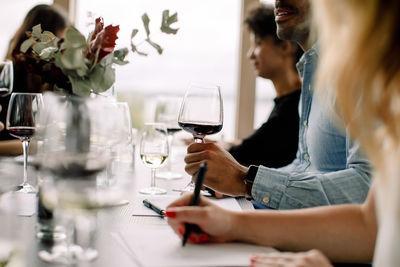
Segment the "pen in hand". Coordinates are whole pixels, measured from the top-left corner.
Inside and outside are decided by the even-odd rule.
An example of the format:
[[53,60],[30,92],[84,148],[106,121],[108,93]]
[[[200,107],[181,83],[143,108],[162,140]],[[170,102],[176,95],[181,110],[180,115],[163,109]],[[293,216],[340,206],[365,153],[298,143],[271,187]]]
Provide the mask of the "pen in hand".
[[[193,196],[189,205],[194,206],[198,205],[200,197],[200,192],[206,175],[207,169],[208,168],[207,163],[202,163],[200,166],[195,183],[195,187],[194,191]],[[193,231],[199,230],[198,226],[193,224],[185,223],[185,232],[183,236],[182,242],[182,246],[186,246],[185,245],[190,234]]]

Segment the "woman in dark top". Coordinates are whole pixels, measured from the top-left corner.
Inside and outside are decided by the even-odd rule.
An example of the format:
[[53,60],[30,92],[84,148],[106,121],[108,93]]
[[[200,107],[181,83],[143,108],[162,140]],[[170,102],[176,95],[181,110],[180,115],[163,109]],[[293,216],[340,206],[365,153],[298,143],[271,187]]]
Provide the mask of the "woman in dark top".
[[251,164],[277,168],[287,165],[293,161],[297,151],[299,123],[298,104],[300,96],[301,80],[297,72],[295,65],[303,52],[295,44],[289,41],[281,41],[276,35],[276,26],[273,7],[261,6],[253,10],[245,21],[250,31],[250,36],[252,45],[249,51],[248,56],[254,65],[256,73],[259,77],[270,79],[273,83],[276,91],[275,106],[266,122],[251,135],[242,141],[241,144],[232,147],[228,150],[236,160],[240,163],[247,166]]
[[[47,84],[42,81],[42,77],[37,74],[37,70],[33,70],[36,64],[22,54],[19,50],[22,43],[28,38],[26,34],[27,31],[31,31],[34,25],[41,24],[41,29],[52,32],[58,37],[63,37],[66,28],[68,24],[66,13],[62,10],[56,7],[43,4],[34,7],[28,12],[22,24],[13,37],[10,42],[6,57],[8,59],[13,61],[14,69],[14,79],[13,92],[26,92],[35,93],[45,91],[49,89]],[[0,155],[14,155],[22,153],[22,148],[19,140],[9,135],[8,131],[2,131],[0,134]],[[8,104],[10,96],[0,97],[0,104],[3,108],[3,112],[0,113],[0,121],[5,124]]]

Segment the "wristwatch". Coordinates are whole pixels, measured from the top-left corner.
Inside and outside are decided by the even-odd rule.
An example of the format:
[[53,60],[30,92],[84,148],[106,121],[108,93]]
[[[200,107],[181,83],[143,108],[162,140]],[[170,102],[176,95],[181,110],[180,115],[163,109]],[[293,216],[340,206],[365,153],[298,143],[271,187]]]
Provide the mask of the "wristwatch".
[[252,188],[256,175],[258,171],[258,166],[252,165],[250,165],[248,171],[245,176],[243,180],[246,186],[245,198],[248,200],[253,200],[252,193],[251,195],[252,189]]

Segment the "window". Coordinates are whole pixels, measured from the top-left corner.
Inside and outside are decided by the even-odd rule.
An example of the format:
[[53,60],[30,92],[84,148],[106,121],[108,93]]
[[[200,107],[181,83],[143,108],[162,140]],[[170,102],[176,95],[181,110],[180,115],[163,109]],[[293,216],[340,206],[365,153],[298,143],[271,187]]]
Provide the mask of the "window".
[[[183,95],[190,82],[205,82],[217,84],[221,86],[224,102],[224,135],[232,140],[234,133],[235,102],[237,83],[237,74],[240,16],[240,7],[241,1],[237,0],[172,0],[168,1],[162,0],[116,0],[112,1],[98,0],[77,0],[76,26],[86,34],[92,29],[93,25],[88,26],[88,22],[92,22],[96,16],[102,16],[107,24],[120,25],[118,47],[129,47],[131,29],[136,28],[143,33],[141,15],[145,12],[149,15],[151,35],[154,41],[160,44],[165,49],[161,56],[144,44],[141,49],[151,53],[147,58],[136,55],[129,55],[130,64],[118,67],[117,72],[116,90],[119,96],[130,102],[131,109],[136,113],[145,112],[139,116],[133,113],[133,117],[140,117],[144,120],[151,120],[152,108],[151,101],[155,95],[164,94]],[[161,14],[164,9],[169,9],[171,13],[178,12],[179,21],[175,26],[180,28],[177,35],[163,35],[158,31],[161,24]],[[149,100],[142,103],[137,102],[141,98]],[[88,14],[92,14],[92,18],[88,18]],[[140,36],[136,39],[141,40]]]

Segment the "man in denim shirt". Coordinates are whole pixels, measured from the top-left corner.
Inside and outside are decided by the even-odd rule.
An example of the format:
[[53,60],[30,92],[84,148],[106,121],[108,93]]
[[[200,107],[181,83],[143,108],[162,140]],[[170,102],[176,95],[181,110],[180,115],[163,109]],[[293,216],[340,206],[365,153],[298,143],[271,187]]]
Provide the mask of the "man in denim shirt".
[[196,173],[201,162],[208,161],[209,168],[205,183],[209,187],[219,192],[233,196],[244,196],[271,209],[291,209],[325,205],[348,203],[362,203],[366,199],[370,184],[370,167],[368,162],[361,154],[358,144],[350,140],[348,133],[340,128],[334,120],[336,114],[331,110],[327,109],[325,104],[318,94],[314,94],[313,79],[318,59],[318,52],[316,45],[311,46],[316,40],[310,40],[309,4],[308,0],[276,0],[275,9],[278,36],[282,39],[289,39],[298,43],[305,52],[297,65],[298,70],[303,80],[303,84],[299,109],[300,113],[299,142],[296,158],[291,164],[279,169],[253,166],[245,167],[240,165],[225,151],[214,143],[198,144],[191,144],[188,148],[188,153],[185,158],[186,165],[185,169],[190,175]]

